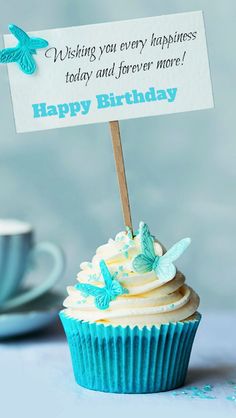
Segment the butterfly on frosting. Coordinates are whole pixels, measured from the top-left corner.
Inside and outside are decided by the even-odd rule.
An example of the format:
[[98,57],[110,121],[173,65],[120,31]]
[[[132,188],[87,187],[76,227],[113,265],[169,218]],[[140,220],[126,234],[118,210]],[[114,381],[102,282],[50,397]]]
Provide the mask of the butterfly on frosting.
[[76,284],[75,288],[80,291],[86,297],[93,296],[95,301],[95,305],[98,309],[103,310],[109,308],[110,302],[117,298],[117,297],[128,293],[128,290],[122,287],[120,283],[115,279],[116,274],[112,276],[104,260],[101,260],[99,264],[102,276],[104,280],[105,286],[101,287],[89,284],[81,283]]
[[139,273],[144,273],[154,271],[160,280],[170,280],[175,276],[176,272],[176,268],[173,262],[178,259],[191,243],[191,238],[186,238],[181,240],[171,247],[164,255],[160,256],[155,254],[154,244],[154,240],[150,233],[148,226],[141,221],[139,229],[141,248],[141,253],[133,259],[132,265],[134,270]]

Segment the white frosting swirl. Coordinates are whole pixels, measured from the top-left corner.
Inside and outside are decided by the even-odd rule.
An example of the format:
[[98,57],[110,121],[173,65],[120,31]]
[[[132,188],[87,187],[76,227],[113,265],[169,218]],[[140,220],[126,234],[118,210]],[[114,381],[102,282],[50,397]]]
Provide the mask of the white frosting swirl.
[[[180,321],[187,319],[195,313],[199,305],[199,297],[190,287],[185,284],[185,278],[181,272],[177,271],[175,277],[167,280],[160,280],[154,271],[141,274],[134,271],[132,265],[133,258],[141,252],[140,240],[139,235],[133,238],[126,232],[120,232],[114,240],[110,239],[107,244],[101,246],[97,249],[96,254],[93,258],[91,263],[85,262],[81,264],[81,270],[77,276],[78,282],[104,287],[104,282],[100,272],[99,264],[101,260],[105,261],[111,274],[117,273],[116,278],[124,288],[128,289],[129,293],[118,297],[114,300],[110,302],[109,308],[105,310],[98,309],[95,305],[93,296],[84,297],[82,293],[73,286],[67,288],[69,295],[63,303],[66,308],[65,313],[69,316],[81,320],[110,324],[136,326],[150,326],[164,323]],[[156,255],[162,256],[165,251],[164,247],[160,243],[155,241],[154,246]]]

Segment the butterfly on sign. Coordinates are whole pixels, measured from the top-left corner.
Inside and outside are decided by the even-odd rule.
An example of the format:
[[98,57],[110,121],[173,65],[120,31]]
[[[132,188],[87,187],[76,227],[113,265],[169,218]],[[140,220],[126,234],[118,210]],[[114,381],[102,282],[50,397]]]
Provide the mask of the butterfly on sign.
[[89,284],[79,283],[74,287],[78,290],[86,297],[93,296],[95,300],[95,305],[98,309],[103,310],[109,308],[110,302],[114,300],[118,297],[128,293],[128,289],[122,287],[120,283],[115,279],[116,274],[112,276],[104,260],[101,260],[99,264],[100,268],[104,280],[105,286],[101,287]]
[[191,243],[191,239],[189,238],[182,239],[169,249],[164,255],[160,256],[155,254],[154,244],[154,240],[150,233],[148,226],[141,221],[139,230],[141,246],[142,253],[135,257],[132,263],[134,271],[140,273],[144,273],[154,271],[160,280],[167,280],[171,279],[175,276],[176,272],[176,268],[173,262],[178,259]]
[[41,38],[29,37],[23,30],[16,26],[12,24],[9,25],[9,29],[14,36],[15,36],[18,41],[18,45],[13,48],[6,48],[0,51],[0,63],[11,63],[16,62],[24,73],[30,75],[34,73],[36,69],[36,64],[33,55],[37,54],[36,50],[42,48],[48,47],[48,42]]

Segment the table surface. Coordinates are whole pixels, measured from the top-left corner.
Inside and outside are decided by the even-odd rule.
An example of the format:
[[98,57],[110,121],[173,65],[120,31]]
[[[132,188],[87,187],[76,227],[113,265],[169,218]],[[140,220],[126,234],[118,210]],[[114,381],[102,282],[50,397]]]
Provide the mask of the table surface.
[[[125,418],[131,414],[135,417],[143,417],[145,413],[156,417],[165,416],[170,418],[173,414],[175,418],[188,416],[201,418],[210,417],[236,417],[236,401],[226,399],[236,393],[236,313],[212,313],[204,313],[194,344],[186,386],[180,389],[163,393],[143,395],[130,395],[108,394],[86,390],[78,386],[74,380],[70,359],[69,349],[59,322],[43,332],[26,337],[9,340],[0,343],[0,367],[1,373],[0,386],[1,416],[8,418],[39,418],[90,417],[103,418],[112,414],[112,418],[120,417],[123,412]],[[211,398],[197,396],[193,390],[188,390],[189,386],[201,389],[206,385],[214,386],[208,393]]]

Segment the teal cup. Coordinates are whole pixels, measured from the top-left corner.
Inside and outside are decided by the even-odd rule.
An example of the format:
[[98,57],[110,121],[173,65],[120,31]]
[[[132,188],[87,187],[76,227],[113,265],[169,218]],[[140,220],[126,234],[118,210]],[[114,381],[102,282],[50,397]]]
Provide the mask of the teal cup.
[[[7,219],[0,219],[0,310],[3,311],[16,308],[37,298],[49,290],[61,277],[64,269],[64,256],[62,250],[56,245],[50,242],[45,242],[35,243],[34,238],[34,232],[32,226],[27,223],[15,220]],[[22,285],[29,267],[34,269],[37,263],[34,262],[41,253],[46,253],[50,255],[53,261],[52,269],[45,279],[38,285],[27,290],[22,290]]]

